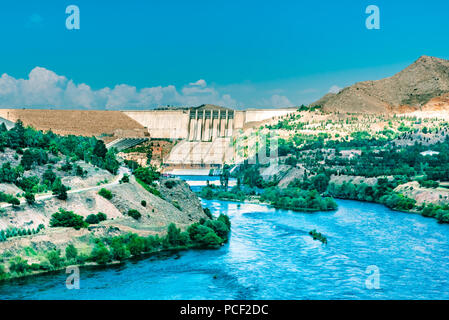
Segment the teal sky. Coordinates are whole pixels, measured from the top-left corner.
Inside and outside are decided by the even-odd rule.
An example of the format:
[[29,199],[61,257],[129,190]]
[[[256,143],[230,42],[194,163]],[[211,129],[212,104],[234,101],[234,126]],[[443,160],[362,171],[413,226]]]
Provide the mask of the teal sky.
[[[358,1],[352,0],[330,1],[230,1],[197,0],[193,1],[144,1],[130,0],[124,1],[82,0],[37,2],[16,0],[0,7],[0,75],[0,107],[38,107],[132,109],[151,108],[158,105],[193,105],[201,103],[214,103],[236,107],[279,107],[310,103],[328,92],[360,81],[376,79],[392,75],[410,64],[423,54],[449,59],[449,2],[445,0],[413,1]],[[369,30],[365,27],[366,7],[372,4],[380,8],[380,30]],[[80,30],[67,30],[65,8],[73,4],[80,8]]]

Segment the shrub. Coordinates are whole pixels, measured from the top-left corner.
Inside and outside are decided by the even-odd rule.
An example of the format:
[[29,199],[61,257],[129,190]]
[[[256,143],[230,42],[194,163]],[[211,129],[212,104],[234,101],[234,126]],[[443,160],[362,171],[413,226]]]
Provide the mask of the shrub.
[[222,239],[226,241],[227,241],[228,237],[229,229],[227,225],[223,222],[219,220],[207,220],[204,224],[204,226],[211,228],[215,233],[218,236]]
[[8,202],[14,206],[19,206],[20,204],[20,200],[16,198],[13,198]]
[[142,199],[141,204],[143,207],[146,207],[147,203],[144,199],[143,201]]
[[19,256],[17,256],[10,261],[10,265],[9,268],[10,272],[16,272],[16,273],[20,274],[27,273],[25,272],[29,271],[30,266],[28,264],[27,260],[26,260]]
[[93,214],[91,214],[86,217],[85,222],[89,224],[97,224],[99,223],[99,219],[98,219],[97,215]]
[[133,235],[130,240],[127,247],[129,251],[133,256],[137,256],[143,253],[145,249],[145,243],[144,238],[140,237],[136,235]]
[[182,211],[182,208],[177,200],[173,200],[172,202],[173,206],[177,208],[178,210]]
[[30,205],[35,203],[35,196],[34,194],[30,192],[26,192],[24,196],[26,200],[27,203],[30,204]]
[[106,214],[102,212],[98,212],[97,215],[97,219],[98,217],[99,222],[107,220],[107,216]]
[[87,223],[84,221],[82,216],[76,214],[71,211],[67,211],[62,208],[60,208],[58,212],[54,213],[50,221],[50,226],[53,227],[71,227],[77,230],[87,227]]
[[188,231],[190,239],[199,246],[207,248],[208,247],[215,247],[225,241],[218,237],[212,229],[206,226],[196,223],[195,223],[189,227],[187,231]]
[[169,189],[172,189],[175,185],[176,187],[177,182],[174,180],[169,180],[165,182],[165,186]]
[[125,246],[121,237],[115,237],[112,239],[111,246],[111,254],[113,259],[121,261],[126,259],[130,256],[130,252],[126,246]]
[[98,193],[98,194],[107,199],[110,200],[113,198],[113,194],[108,190],[104,188],[102,188]]
[[320,233],[315,230],[313,230],[309,232],[309,233],[315,241],[316,240],[317,240],[323,243],[323,244],[327,244],[327,239],[324,235]]
[[137,168],[134,172],[135,177],[143,182],[148,185],[151,185],[154,181],[158,179],[160,175],[156,170],[156,168],[152,166],[144,167],[146,168],[141,167]]
[[181,231],[174,223],[172,223],[168,226],[167,235],[164,240],[164,246],[168,248],[171,247],[180,247],[185,246],[188,244],[189,240],[189,234]]
[[129,183],[129,176],[126,174],[124,174],[120,181],[123,183]]
[[102,242],[98,242],[92,251],[90,258],[93,261],[99,264],[105,264],[109,262],[110,258],[110,253],[109,251]]
[[46,256],[51,265],[56,269],[61,267],[63,263],[63,260],[60,255],[62,255],[61,254],[60,250],[55,250],[48,252]]
[[203,210],[206,215],[209,219],[213,219],[213,216],[210,209],[208,208],[204,208]]
[[74,245],[72,244],[71,244],[66,247],[65,252],[66,259],[69,261],[74,260],[76,261],[78,255],[78,251]]
[[134,209],[130,209],[127,213],[127,215],[135,219],[135,220],[139,220],[141,217],[141,213],[138,211]]
[[85,264],[88,261],[89,257],[85,254],[79,254],[76,259],[77,263],[83,265],[81,264]]
[[5,269],[4,265],[0,264],[0,280],[5,279],[7,277],[7,273]]

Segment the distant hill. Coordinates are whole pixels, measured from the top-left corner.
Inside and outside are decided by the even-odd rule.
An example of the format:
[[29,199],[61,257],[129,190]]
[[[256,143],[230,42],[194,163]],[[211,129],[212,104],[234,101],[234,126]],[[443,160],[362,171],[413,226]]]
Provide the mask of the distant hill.
[[442,59],[428,56],[422,56],[410,66],[395,75],[391,77],[375,81],[366,81],[357,83],[344,89],[336,94],[328,94],[311,105],[321,105],[324,111],[351,113],[400,113],[418,110],[438,110],[445,109],[449,110],[449,60]]

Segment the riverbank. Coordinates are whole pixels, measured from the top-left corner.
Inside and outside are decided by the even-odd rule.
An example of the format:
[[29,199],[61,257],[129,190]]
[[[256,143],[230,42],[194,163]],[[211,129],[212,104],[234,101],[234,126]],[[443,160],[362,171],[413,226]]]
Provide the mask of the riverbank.
[[65,257],[61,257],[61,250],[55,250],[38,253],[47,258],[49,263],[43,263],[39,264],[35,263],[29,264],[27,260],[20,256],[14,258],[9,260],[9,266],[8,270],[0,263],[0,281],[5,281],[25,277],[60,271],[70,266],[84,267],[101,266],[109,266],[118,264],[129,259],[141,258],[146,256],[164,252],[178,252],[183,250],[196,249],[216,249],[228,241],[228,236],[231,226],[229,219],[226,215],[221,215],[215,219],[203,219],[198,223],[192,224],[186,231],[182,231],[173,224],[169,225],[166,236],[160,239],[158,235],[154,236],[141,237],[136,234],[129,234],[113,237],[95,239],[95,247],[93,247],[89,256],[83,255],[78,255],[78,251],[73,245],[66,247],[65,253]]

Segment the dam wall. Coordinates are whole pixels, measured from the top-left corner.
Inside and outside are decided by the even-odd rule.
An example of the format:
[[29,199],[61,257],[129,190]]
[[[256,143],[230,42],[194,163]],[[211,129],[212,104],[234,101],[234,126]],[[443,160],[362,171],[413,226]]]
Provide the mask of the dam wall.
[[123,113],[143,126],[147,128],[152,138],[179,139],[186,139],[189,131],[189,112],[186,110],[152,110],[150,111],[123,111]]
[[237,130],[245,128],[247,124],[259,122],[287,115],[296,111],[296,108],[276,109],[259,109],[235,110],[214,106],[205,105],[200,107],[180,110],[159,110],[137,111],[123,111],[123,113],[148,129],[151,138],[183,139],[190,141],[197,141],[210,142],[217,138],[231,137]]

